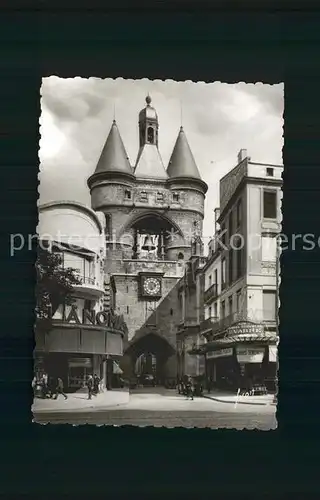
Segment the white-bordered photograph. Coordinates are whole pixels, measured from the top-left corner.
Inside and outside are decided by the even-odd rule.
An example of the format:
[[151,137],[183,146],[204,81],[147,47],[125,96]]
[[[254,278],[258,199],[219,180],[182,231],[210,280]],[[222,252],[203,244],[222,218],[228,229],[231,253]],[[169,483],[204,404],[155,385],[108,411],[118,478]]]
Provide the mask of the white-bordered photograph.
[[280,257],[284,88],[283,84],[214,83],[88,78],[61,78],[52,76],[42,79],[39,158],[38,244],[34,367],[32,411],[35,423],[151,426],[197,428],[276,429],[278,374]]

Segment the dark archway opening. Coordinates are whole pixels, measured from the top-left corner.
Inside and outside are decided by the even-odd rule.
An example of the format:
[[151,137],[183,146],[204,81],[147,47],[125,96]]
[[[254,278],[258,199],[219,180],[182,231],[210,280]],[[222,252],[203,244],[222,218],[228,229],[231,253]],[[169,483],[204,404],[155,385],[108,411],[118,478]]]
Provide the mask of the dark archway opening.
[[[166,369],[166,365],[169,358],[175,354],[175,350],[166,339],[156,334],[150,333],[140,338],[131,344],[127,349],[124,354],[130,357],[134,368],[135,376],[146,382],[146,385],[165,385],[166,381],[169,376]],[[149,376],[150,384],[147,381]]]

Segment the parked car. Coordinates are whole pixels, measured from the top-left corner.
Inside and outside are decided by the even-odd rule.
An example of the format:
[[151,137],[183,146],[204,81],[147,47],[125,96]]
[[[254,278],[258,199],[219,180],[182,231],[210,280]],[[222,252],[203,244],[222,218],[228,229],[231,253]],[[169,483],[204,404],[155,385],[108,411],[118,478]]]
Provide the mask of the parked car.
[[155,377],[151,374],[144,374],[139,377],[139,383],[144,386],[155,386]]
[[131,378],[128,382],[129,389],[135,389],[137,387],[138,383],[138,379],[136,378]]

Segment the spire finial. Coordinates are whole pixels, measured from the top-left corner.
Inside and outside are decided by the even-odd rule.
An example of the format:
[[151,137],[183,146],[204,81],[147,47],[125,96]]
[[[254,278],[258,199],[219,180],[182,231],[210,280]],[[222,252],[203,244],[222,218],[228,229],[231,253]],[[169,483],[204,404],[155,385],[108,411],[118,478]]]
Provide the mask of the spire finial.
[[183,115],[182,102],[180,99],[180,123],[181,121],[180,126],[180,130],[184,129],[183,128]]
[[113,119],[113,123],[116,123],[116,104],[114,101]]
[[148,94],[145,100],[146,100],[147,105],[150,105],[151,101],[151,98],[148,91]]

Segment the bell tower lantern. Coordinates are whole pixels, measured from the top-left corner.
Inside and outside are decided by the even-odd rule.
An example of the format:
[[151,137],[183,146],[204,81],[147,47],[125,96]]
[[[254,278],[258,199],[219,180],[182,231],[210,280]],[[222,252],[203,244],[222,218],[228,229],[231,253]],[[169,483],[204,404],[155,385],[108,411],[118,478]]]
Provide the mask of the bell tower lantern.
[[140,149],[146,144],[154,145],[158,147],[158,118],[157,114],[155,110],[151,105],[151,97],[148,95],[146,98],[146,107],[140,111],[139,116],[139,135]]

